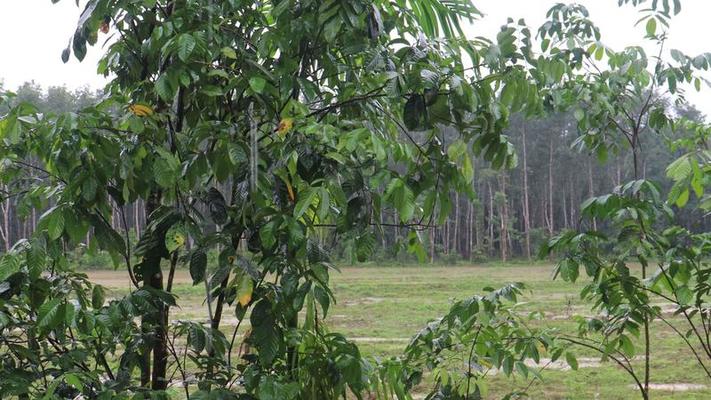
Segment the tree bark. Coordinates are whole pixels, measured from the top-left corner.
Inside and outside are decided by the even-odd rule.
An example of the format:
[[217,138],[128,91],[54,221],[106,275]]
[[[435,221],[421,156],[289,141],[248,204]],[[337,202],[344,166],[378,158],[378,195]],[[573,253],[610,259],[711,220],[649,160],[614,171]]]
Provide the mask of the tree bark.
[[506,175],[502,174],[500,178],[500,187],[503,198],[501,202],[499,214],[500,214],[500,235],[499,239],[501,258],[502,262],[506,262],[508,257],[508,206],[506,198]]
[[453,244],[452,248],[454,252],[458,255],[460,255],[459,238],[459,225],[460,213],[459,196],[459,192],[455,192],[455,214],[454,219],[453,240]]
[[531,260],[530,225],[530,216],[529,199],[528,178],[527,153],[526,140],[526,125],[524,121],[522,125],[522,146],[523,164],[522,168],[523,182],[523,203],[522,207],[525,241],[525,250],[527,259]]
[[[141,386],[150,387],[154,390],[166,390],[168,382],[166,378],[167,368],[167,317],[168,309],[164,306],[160,306],[156,312],[147,314],[142,317],[142,332],[148,341],[149,345],[145,347],[142,357],[141,374]],[[159,250],[155,249],[145,256],[142,265],[143,273],[143,285],[158,290],[163,290],[163,276],[160,265],[162,257]],[[161,193],[158,191],[153,191],[150,196],[145,207],[146,220],[150,221],[151,214],[160,206]],[[151,353],[154,357],[151,367]]]
[[548,222],[549,234],[552,235],[555,229],[554,218],[553,183],[553,137],[549,141],[549,149],[548,172],[548,201],[549,199]]
[[489,193],[489,211],[488,226],[489,240],[488,247],[487,251],[490,256],[494,250],[494,207],[493,205],[494,201],[494,197],[492,188],[490,182],[487,182],[488,189]]
[[[588,164],[588,183],[589,197],[593,197],[594,195],[594,187],[593,176],[592,161],[593,160],[589,159]],[[597,227],[596,218],[593,218],[592,222],[593,224],[593,230],[597,231]]]

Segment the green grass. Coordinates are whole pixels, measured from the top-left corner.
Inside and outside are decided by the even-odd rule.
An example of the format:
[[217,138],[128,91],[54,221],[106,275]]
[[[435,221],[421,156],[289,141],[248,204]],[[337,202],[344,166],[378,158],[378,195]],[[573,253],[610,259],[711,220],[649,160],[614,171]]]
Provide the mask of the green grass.
[[[358,341],[362,352],[368,356],[384,356],[400,354],[406,345],[408,339],[430,320],[446,312],[452,301],[480,293],[486,287],[498,287],[509,282],[525,282],[527,289],[520,310],[544,312],[547,318],[539,323],[570,332],[575,332],[576,324],[566,317],[576,314],[586,315],[591,312],[578,296],[580,288],[586,283],[582,280],[575,284],[552,280],[552,265],[529,265],[518,263],[513,265],[490,264],[481,266],[468,266],[460,265],[444,267],[418,266],[388,266],[344,267],[341,273],[332,274],[331,285],[339,302],[330,308],[326,322],[331,330],[343,333]],[[599,367],[583,368],[577,371],[544,371],[544,381],[534,383],[529,391],[533,399],[622,399],[639,398],[632,381],[624,371],[612,363],[603,363]],[[670,329],[656,321],[652,325],[652,383],[687,383],[710,384],[690,352]],[[204,287],[191,285],[186,271],[178,271],[175,292],[179,297],[180,309],[173,310],[172,319],[207,319],[207,309],[203,302]],[[109,287],[116,295],[126,291],[128,282],[122,271],[93,271],[88,274],[95,281]],[[489,397],[494,398],[515,389],[525,387],[529,382],[494,376],[489,381]],[[653,391],[652,398],[695,399],[711,398],[711,391],[688,391],[675,393],[667,391]],[[225,332],[231,335],[234,320],[226,311]],[[595,356],[588,352],[581,351],[579,356]]]

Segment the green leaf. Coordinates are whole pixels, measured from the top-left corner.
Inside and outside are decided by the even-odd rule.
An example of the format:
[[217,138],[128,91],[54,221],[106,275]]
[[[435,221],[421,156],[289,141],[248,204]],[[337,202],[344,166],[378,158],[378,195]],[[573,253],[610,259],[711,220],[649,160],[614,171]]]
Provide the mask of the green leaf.
[[231,161],[233,165],[238,166],[248,161],[247,153],[243,147],[239,144],[235,143],[231,143],[228,149],[228,154]]
[[581,121],[584,119],[585,115],[583,110],[579,108],[576,108],[574,112],[574,116],[577,121]]
[[336,16],[326,23],[323,30],[324,36],[327,42],[333,42],[341,28],[342,23],[342,19],[338,16]]
[[165,238],[165,245],[167,250],[171,253],[179,249],[184,246],[187,240],[187,234],[184,225],[180,223],[177,223],[170,227],[166,233]]
[[94,309],[98,309],[102,307],[104,303],[105,299],[105,295],[104,290],[100,285],[96,285],[93,287],[92,294],[92,306]]
[[474,177],[474,170],[471,159],[469,156],[465,156],[462,160],[462,174],[467,182],[472,182]]
[[162,74],[156,81],[154,86],[157,94],[159,95],[162,100],[168,102],[172,100],[176,90],[171,83],[166,74]]
[[423,95],[415,94],[417,95],[411,95],[404,107],[403,116],[404,123],[408,130],[415,130],[422,127],[424,123],[425,113],[425,103]]
[[622,334],[619,339],[620,341],[620,348],[621,346],[623,352],[629,357],[633,357],[635,353],[635,349],[634,345],[631,340],[627,335]]
[[510,376],[513,371],[514,360],[512,356],[511,355],[507,355],[504,359],[502,365],[504,373],[506,376]]
[[198,324],[194,323],[190,323],[188,330],[188,343],[192,350],[198,354],[202,352],[205,348],[207,344],[208,340],[206,332],[204,327]]
[[299,198],[294,209],[294,218],[300,218],[313,203],[317,195],[317,191],[311,188],[306,189],[306,190],[299,192]]
[[322,187],[320,191],[319,207],[317,213],[318,216],[321,221],[325,220],[327,218],[330,208],[330,194],[327,188]]
[[42,329],[50,330],[60,324],[64,319],[64,315],[62,312],[64,308],[60,299],[54,299],[45,303],[39,308],[37,322],[38,327]]
[[648,36],[655,36],[657,27],[657,22],[655,18],[651,17],[647,22],[646,27],[646,31]]
[[283,342],[283,336],[278,326],[272,310],[272,303],[263,297],[255,306],[250,316],[250,320],[252,327],[252,334],[249,340],[256,346],[261,364],[266,366],[270,365],[281,351]]
[[249,84],[251,89],[255,92],[260,94],[262,93],[264,89],[266,84],[266,80],[263,78],[258,76],[254,76],[249,79]]
[[230,59],[237,59],[237,55],[234,49],[228,47],[224,47],[221,51],[224,56]]
[[259,237],[262,243],[263,247],[267,248],[271,248],[276,242],[275,234],[279,224],[275,221],[270,221],[270,222],[261,227],[259,231]]
[[682,305],[690,305],[693,300],[694,294],[688,286],[684,285],[680,286],[676,289],[676,295],[681,306]]
[[54,207],[45,213],[42,217],[42,219],[46,225],[47,232],[50,240],[54,240],[58,239],[61,235],[64,229],[64,217],[60,208]]
[[388,187],[386,194],[397,210],[400,216],[401,222],[408,222],[413,217],[415,209],[414,193],[412,191],[403,180],[397,178],[392,181]]
[[207,256],[205,252],[201,250],[195,250],[191,255],[189,267],[189,271],[194,285],[204,281],[206,271],[207,263]]
[[677,207],[682,208],[686,205],[688,201],[690,196],[690,192],[688,188],[682,191],[677,198],[675,203]]
[[259,383],[258,392],[258,398],[261,400],[292,400],[297,398],[300,388],[297,382],[285,383],[278,382],[276,377],[269,375],[264,375]]
[[458,162],[461,157],[467,153],[467,148],[466,143],[462,140],[456,140],[451,143],[447,149],[447,154],[451,161]]
[[601,45],[599,45],[596,49],[594,56],[597,61],[603,60],[602,59],[604,55],[604,47]]
[[0,282],[4,281],[10,276],[14,274],[20,270],[21,266],[19,257],[15,254],[11,252],[12,253],[7,253],[1,256],[0,261]]
[[373,254],[375,246],[375,238],[370,232],[365,232],[357,237],[355,243],[356,257],[359,262],[364,262]]
[[571,368],[571,369],[576,370],[578,369],[578,362],[574,354],[570,352],[566,352],[565,355],[566,361]]
[[314,298],[318,301],[322,308],[323,313],[322,318],[326,318],[327,317],[330,305],[330,298],[327,291],[323,289],[320,285],[316,285],[313,289]]
[[77,374],[71,373],[69,373],[64,375],[64,379],[66,383],[72,386],[81,392],[82,390],[83,392],[84,387],[80,378]]
[[182,62],[186,62],[189,60],[190,56],[194,50],[196,45],[196,42],[192,35],[186,33],[178,36],[178,55]]

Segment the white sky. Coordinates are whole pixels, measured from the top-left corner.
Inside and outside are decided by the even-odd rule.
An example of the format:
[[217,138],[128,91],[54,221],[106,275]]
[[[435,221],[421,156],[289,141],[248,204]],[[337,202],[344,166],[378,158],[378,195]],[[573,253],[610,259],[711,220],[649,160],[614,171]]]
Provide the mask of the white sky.
[[[53,5],[50,0],[0,0],[0,77],[6,89],[14,89],[23,82],[33,80],[43,86],[62,85],[75,88],[87,85],[94,88],[101,88],[106,82],[104,78],[96,74],[96,64],[102,53],[101,47],[89,48],[87,56],[82,64],[73,59],[67,64],[62,63],[60,57],[76,25],[81,9],[77,8],[74,0],[63,0]],[[627,45],[643,44],[643,26],[633,27],[639,16],[637,9],[630,6],[618,7],[617,0],[578,0],[578,3],[585,5],[591,13],[591,18],[601,30],[603,43],[618,50]],[[537,29],[545,19],[545,12],[556,2],[566,0],[473,0],[475,5],[487,16],[472,24],[469,35],[493,37],[508,16],[515,19],[524,18],[532,29]],[[708,39],[711,35],[711,23],[707,20],[711,12],[711,0],[682,0],[682,13],[672,19],[667,49],[677,48],[692,56],[711,49]],[[687,90],[687,100],[711,116],[711,88],[705,88],[699,93],[692,89]],[[103,43],[107,35],[100,35],[99,43]]]

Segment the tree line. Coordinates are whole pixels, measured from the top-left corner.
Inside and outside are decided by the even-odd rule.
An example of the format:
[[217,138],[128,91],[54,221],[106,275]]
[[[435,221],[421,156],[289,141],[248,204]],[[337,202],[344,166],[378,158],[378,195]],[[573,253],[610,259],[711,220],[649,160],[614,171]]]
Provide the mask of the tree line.
[[[428,262],[480,261],[494,259],[505,261],[517,258],[533,259],[539,247],[549,237],[565,229],[578,229],[581,222],[580,204],[588,198],[608,192],[633,177],[631,155],[624,151],[602,155],[592,154],[575,143],[578,137],[575,117],[572,112],[562,112],[537,119],[529,119],[519,116],[513,117],[506,133],[517,150],[518,162],[512,169],[496,169],[480,158],[472,157],[474,177],[469,195],[453,192],[450,197],[451,212],[442,223],[432,223],[418,232],[425,238]],[[72,90],[64,86],[51,86],[45,89],[31,80],[17,88],[15,103],[28,102],[47,114],[73,112],[98,103],[103,92],[86,87]],[[32,236],[43,210],[19,203],[15,197],[3,197],[0,206],[0,248],[7,251],[18,239]],[[399,218],[396,210],[386,208],[381,216],[382,228],[377,235],[375,251],[380,260],[414,260],[404,249],[408,228],[398,224]],[[668,151],[670,137],[650,133],[643,137],[642,177],[671,185],[664,169],[676,156]],[[125,229],[120,215],[125,215],[125,225],[137,239],[145,228],[145,203],[140,199],[124,206],[124,210],[113,210],[111,221],[114,228]],[[683,209],[677,217],[686,225],[697,231],[708,230],[710,221],[708,215]],[[703,121],[704,115],[690,104],[667,105],[675,113],[693,121]],[[355,260],[355,249],[347,243],[328,243],[324,243],[346,260]],[[459,134],[444,129],[443,140],[452,140]],[[225,193],[231,193],[230,183],[225,183],[221,189]]]

